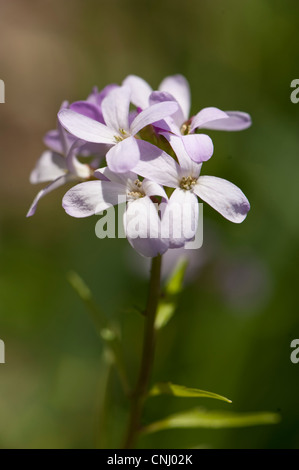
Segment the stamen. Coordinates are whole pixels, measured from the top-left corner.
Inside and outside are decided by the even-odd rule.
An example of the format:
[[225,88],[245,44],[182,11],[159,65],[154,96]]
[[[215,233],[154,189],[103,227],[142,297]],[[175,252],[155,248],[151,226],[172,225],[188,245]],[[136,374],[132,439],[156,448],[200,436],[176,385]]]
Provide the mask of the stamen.
[[142,181],[141,181],[138,179],[137,178],[134,182],[134,185],[139,188],[143,187],[142,186]]
[[141,189],[142,187],[142,181],[141,181],[138,179],[137,179],[133,182],[132,187],[132,191],[128,192],[128,197],[133,199],[137,199],[141,198],[145,196],[145,192]]
[[180,188],[186,190],[192,190],[194,186],[196,183],[197,179],[191,176],[186,176],[188,177],[183,177],[180,182]]
[[191,125],[187,122],[183,124],[180,129],[182,135],[188,135],[190,133],[190,129]]
[[145,193],[141,191],[130,191],[128,194],[129,197],[134,199],[138,199],[144,197],[145,195]]

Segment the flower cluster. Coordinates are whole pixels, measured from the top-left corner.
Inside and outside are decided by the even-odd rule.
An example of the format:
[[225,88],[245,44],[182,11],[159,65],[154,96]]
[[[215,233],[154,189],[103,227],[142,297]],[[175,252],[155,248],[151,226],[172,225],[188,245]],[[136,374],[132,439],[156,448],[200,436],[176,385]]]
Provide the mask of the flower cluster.
[[80,218],[97,214],[124,201],[126,205],[123,219],[126,236],[133,247],[144,256],[153,257],[172,248],[181,247],[194,238],[198,223],[198,198],[208,204],[230,221],[239,223],[244,220],[250,207],[248,200],[239,188],[226,180],[213,176],[201,175],[202,166],[212,155],[214,149],[212,139],[202,129],[237,131],[245,129],[251,125],[250,115],[242,112],[223,111],[214,107],[205,108],[190,118],[190,90],[187,80],[180,75],[166,77],[155,92],[141,77],[130,75],[120,85],[108,85],[100,93],[96,87],[86,100],[70,103],[64,102],[59,110],[57,129],[47,133],[44,140],[48,149],[42,154],[30,176],[31,183],[50,182],[47,186],[38,193],[31,206],[27,215],[33,215],[40,199],[49,192],[69,181],[81,182],[66,192],[62,203],[65,210],[71,216]]

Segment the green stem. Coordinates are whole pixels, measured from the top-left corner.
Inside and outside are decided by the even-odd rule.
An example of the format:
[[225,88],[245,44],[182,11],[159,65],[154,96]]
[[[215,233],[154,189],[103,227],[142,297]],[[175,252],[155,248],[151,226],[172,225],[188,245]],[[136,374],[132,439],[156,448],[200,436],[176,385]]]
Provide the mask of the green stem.
[[140,430],[141,418],[146,397],[151,373],[153,365],[155,348],[155,321],[157,309],[159,301],[160,293],[161,262],[162,257],[159,255],[152,260],[151,274],[149,288],[147,303],[145,312],[146,316],[145,320],[142,358],[137,383],[134,391],[132,395],[132,401],[130,415],[127,432],[124,445],[125,449],[133,449]]

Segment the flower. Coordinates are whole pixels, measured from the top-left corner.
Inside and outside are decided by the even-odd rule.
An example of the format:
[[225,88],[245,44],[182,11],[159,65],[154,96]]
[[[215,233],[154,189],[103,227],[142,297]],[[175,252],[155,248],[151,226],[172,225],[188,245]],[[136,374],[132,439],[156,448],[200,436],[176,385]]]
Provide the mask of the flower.
[[[103,99],[101,107],[105,125],[90,117],[84,116],[71,109],[62,109],[58,114],[58,118],[63,127],[76,137],[87,142],[108,144],[110,147],[106,155],[107,165],[113,171],[118,173],[125,172],[132,170],[139,160],[141,153],[139,142],[135,137],[138,132],[146,126],[162,119],[176,112],[178,108],[178,104],[173,101],[166,101],[154,104],[141,112],[130,122],[130,115],[129,110],[131,95],[130,87],[122,86],[114,89]],[[142,149],[146,154],[147,146],[143,144]]]
[[154,159],[143,157],[135,169],[137,173],[152,180],[159,184],[175,189],[171,195],[163,215],[162,224],[162,238],[164,233],[169,233],[169,248],[183,246],[185,242],[192,239],[196,233],[198,221],[198,214],[197,197],[206,202],[228,220],[235,223],[240,223],[245,219],[250,207],[249,201],[238,187],[226,180],[217,177],[204,175],[200,176],[202,165],[191,160],[179,136],[168,134],[163,134],[169,141],[178,158],[179,164],[169,155],[165,153]]
[[195,134],[196,129],[209,129],[214,130],[237,131],[248,128],[251,124],[251,118],[247,113],[236,111],[223,111],[215,107],[210,107],[204,108],[193,117],[189,118],[191,104],[189,84],[183,75],[175,75],[166,77],[161,83],[157,92],[153,92],[150,86],[142,78],[132,75],[128,76],[123,83],[131,88],[132,92],[132,102],[142,109],[146,108],[148,105],[165,101],[174,100],[179,104],[179,110],[170,117],[167,117],[155,124],[157,127],[181,137],[183,141],[185,148],[190,158],[196,162],[202,162],[207,160],[213,155],[213,143],[209,136],[205,134]]
[[[238,112],[225,112],[213,107],[205,108],[190,119],[190,91],[188,81],[181,75],[174,75],[165,78],[160,85],[158,91],[154,91],[143,79],[130,74],[123,82],[122,86],[110,84],[100,92],[95,87],[86,100],[63,104],[58,113],[58,124],[56,130],[48,132],[44,140],[48,148],[39,159],[30,177],[32,183],[51,181],[36,197],[27,215],[33,215],[40,199],[49,192],[68,181],[82,182],[69,190],[63,198],[63,207],[69,215],[79,218],[101,213],[111,207],[124,203],[123,221],[124,231],[120,236],[126,236],[134,249],[146,257],[154,257],[174,248],[187,247],[186,243],[192,240],[198,242],[199,213],[198,198],[207,203],[231,222],[240,223],[244,220],[250,208],[248,200],[238,187],[226,180],[217,177],[201,175],[202,164],[213,156],[213,141],[208,135],[195,133],[197,129],[240,130],[250,126],[251,120],[249,114]],[[103,227],[100,236],[111,233],[104,228],[105,215],[97,222],[97,227]],[[106,160],[104,168],[98,168],[105,154]],[[129,109],[131,104],[135,106],[134,110]],[[115,222],[112,236],[115,237]]]
[[[102,145],[88,144],[75,138],[71,135],[67,133],[58,121],[57,124],[57,129],[49,131],[44,138],[44,142],[48,149],[42,153],[30,175],[30,183],[35,184],[47,182],[51,182],[38,193],[30,207],[26,217],[34,215],[40,199],[50,192],[70,181],[75,181],[89,179],[93,172],[93,168],[97,167],[106,147]],[[75,102],[69,106],[67,101],[63,102],[60,109],[75,109],[79,112],[95,116],[101,120],[101,114],[99,106],[88,101]],[[81,163],[78,159],[78,155],[89,157],[96,154],[97,158],[93,159],[90,164]],[[102,90],[105,94],[107,90]]]
[[66,193],[63,199],[63,206],[66,212],[71,216],[79,218],[86,217],[100,213],[108,209],[112,206],[125,202],[126,206],[123,217],[123,221],[125,233],[131,245],[142,255],[148,257],[153,257],[164,253],[168,248],[168,241],[160,238],[161,231],[159,214],[156,206],[150,198],[154,196],[160,196],[163,200],[167,201],[167,196],[163,188],[158,184],[146,179],[141,182],[136,173],[130,172],[118,174],[114,173],[107,167],[95,171],[95,176],[99,180],[84,182],[73,187]]

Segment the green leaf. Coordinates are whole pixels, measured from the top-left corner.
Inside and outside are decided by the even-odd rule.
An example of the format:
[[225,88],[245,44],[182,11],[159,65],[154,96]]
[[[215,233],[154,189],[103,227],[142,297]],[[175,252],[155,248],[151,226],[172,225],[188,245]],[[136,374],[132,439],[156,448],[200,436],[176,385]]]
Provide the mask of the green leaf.
[[67,278],[70,284],[77,293],[82,300],[84,301],[88,301],[92,299],[92,295],[90,290],[89,288],[82,278],[74,271],[70,271],[67,275]]
[[184,277],[188,263],[187,259],[186,258],[182,258],[180,259],[179,259],[177,264],[174,270],[166,284],[165,289],[165,293],[168,295],[176,295],[181,292],[183,284]]
[[143,428],[142,432],[147,433],[153,433],[162,430],[180,428],[208,428],[215,429],[241,427],[272,424],[277,424],[280,420],[280,416],[276,413],[267,412],[245,413],[214,411],[208,411],[199,408],[195,408],[184,412],[173,414],[162,420],[153,423]]
[[174,301],[170,302],[165,301],[161,299],[158,306],[157,313],[155,321],[155,329],[158,330],[165,326],[169,321],[173,315],[175,311],[176,307],[176,303]]
[[167,383],[161,383],[155,384],[149,393],[149,396],[155,396],[163,394],[171,395],[177,397],[201,397],[217,399],[225,402],[232,403],[232,401],[225,397],[214,393],[198,389],[192,388],[188,388],[184,386],[173,384],[169,382]]
[[170,277],[166,283],[164,291],[164,298],[161,299],[158,306],[156,318],[155,323],[155,329],[158,330],[165,326],[169,321],[175,312],[177,304],[177,300],[178,296],[182,289],[184,277],[188,262],[185,258],[180,258],[175,268]]

